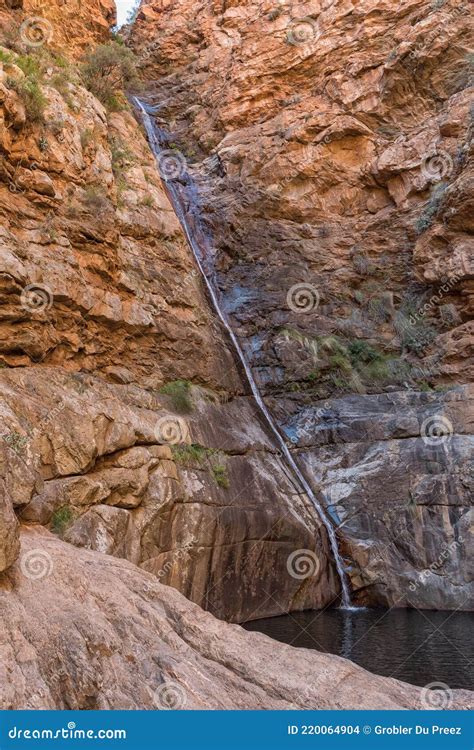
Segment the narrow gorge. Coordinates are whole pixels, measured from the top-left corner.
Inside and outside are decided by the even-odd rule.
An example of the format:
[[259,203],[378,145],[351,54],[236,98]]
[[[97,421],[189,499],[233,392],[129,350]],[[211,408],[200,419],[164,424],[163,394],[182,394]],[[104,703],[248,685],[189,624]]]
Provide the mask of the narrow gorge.
[[[0,708],[116,709],[431,708],[442,676],[444,709],[471,706],[469,616],[474,600],[472,560],[473,428],[472,55],[467,1],[319,0],[303,3],[244,0],[142,0],[119,30],[113,0],[9,0],[0,10],[0,409]],[[370,661],[374,628],[395,651],[396,663]],[[409,663],[420,647],[425,665]]]

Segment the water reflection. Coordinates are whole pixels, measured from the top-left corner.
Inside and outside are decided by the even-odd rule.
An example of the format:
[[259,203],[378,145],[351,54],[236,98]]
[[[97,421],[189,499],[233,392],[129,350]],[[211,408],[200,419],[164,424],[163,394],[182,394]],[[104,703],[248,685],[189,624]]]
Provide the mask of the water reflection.
[[444,682],[452,688],[473,688],[474,647],[472,633],[472,613],[458,612],[421,611],[404,609],[385,610],[371,609],[351,610],[330,609],[322,611],[311,611],[250,622],[244,626],[247,630],[260,631],[275,639],[294,646],[320,650],[347,658],[377,674],[394,677],[420,686],[436,681]]

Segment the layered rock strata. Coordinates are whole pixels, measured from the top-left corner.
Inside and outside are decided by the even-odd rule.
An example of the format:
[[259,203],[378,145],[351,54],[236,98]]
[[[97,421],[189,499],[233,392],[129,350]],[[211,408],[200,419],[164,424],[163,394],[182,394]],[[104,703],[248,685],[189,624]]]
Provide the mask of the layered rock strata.
[[[130,560],[151,571],[221,618],[240,620],[326,604],[338,598],[338,583],[328,551],[326,532],[279,457],[248,396],[231,349],[209,305],[191,253],[162,186],[156,163],[130,110],[109,111],[83,86],[74,64],[66,68],[52,46],[28,47],[20,34],[16,44],[27,50],[22,56],[7,48],[0,49],[0,141],[2,153],[0,191],[0,363],[2,427],[1,433],[0,570],[10,567],[18,553],[18,521],[46,526],[71,543]],[[309,550],[315,561],[314,575],[306,580],[293,574],[286,560],[299,549]],[[33,89],[44,110],[32,118],[31,100],[22,95],[22,83]]]
[[469,50],[468,3],[413,1],[407,3],[341,0],[295,4],[266,2],[198,3],[177,0],[166,4],[145,0],[130,38],[149,79],[149,101],[159,104],[157,122],[170,130],[170,139],[181,151],[197,188],[202,220],[212,233],[219,292],[263,393],[315,485],[323,482],[344,551],[357,601],[433,607],[472,606],[472,576],[466,564],[472,503],[472,398],[464,385],[472,382],[472,307],[474,247],[472,239],[472,55]]

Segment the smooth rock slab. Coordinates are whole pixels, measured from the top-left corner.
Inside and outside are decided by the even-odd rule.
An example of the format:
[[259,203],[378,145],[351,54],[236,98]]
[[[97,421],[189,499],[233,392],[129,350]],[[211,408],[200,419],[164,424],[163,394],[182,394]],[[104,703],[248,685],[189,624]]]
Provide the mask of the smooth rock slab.
[[[282,645],[261,634],[247,633],[238,626],[223,623],[128,562],[72,547],[41,529],[23,529],[22,550],[18,563],[0,577],[0,709],[292,709],[386,709],[421,708],[422,689],[373,674],[339,657]],[[467,708],[473,695],[467,691],[453,691],[450,708]]]

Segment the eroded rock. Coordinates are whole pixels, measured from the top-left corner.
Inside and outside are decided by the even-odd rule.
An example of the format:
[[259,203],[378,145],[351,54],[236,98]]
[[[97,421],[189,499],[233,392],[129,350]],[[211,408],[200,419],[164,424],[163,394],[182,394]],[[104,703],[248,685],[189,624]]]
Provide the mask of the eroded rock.
[[[256,709],[384,709],[421,708],[423,699],[422,689],[391,679],[373,675],[342,658],[279,644],[276,654],[274,640],[218,621],[169,587],[160,585],[155,578],[122,560],[75,548],[42,531],[24,529],[22,536],[22,552],[17,564],[0,578],[0,708],[5,709]],[[449,708],[467,708],[472,700],[471,692],[459,690],[453,691]]]

